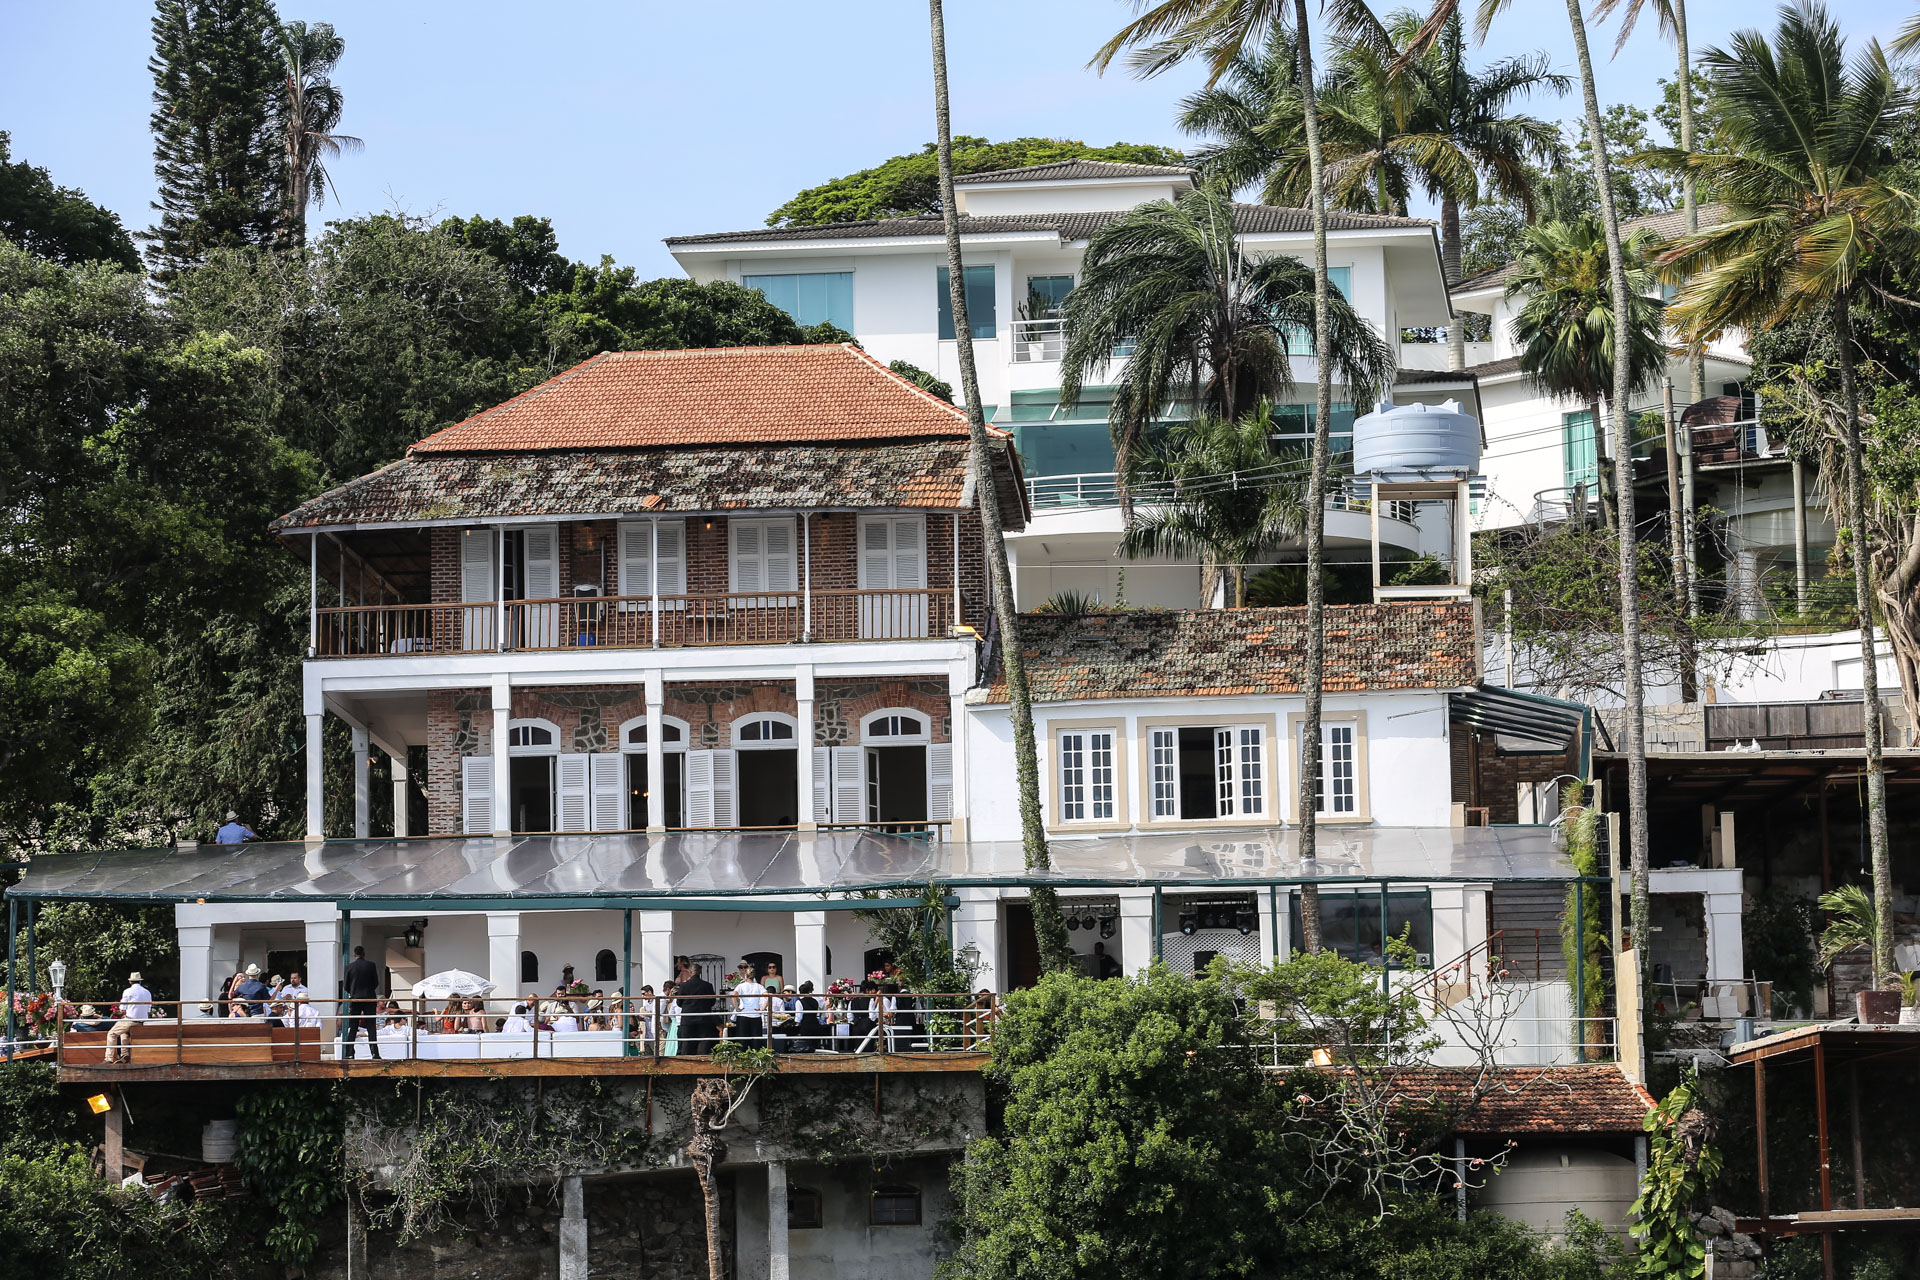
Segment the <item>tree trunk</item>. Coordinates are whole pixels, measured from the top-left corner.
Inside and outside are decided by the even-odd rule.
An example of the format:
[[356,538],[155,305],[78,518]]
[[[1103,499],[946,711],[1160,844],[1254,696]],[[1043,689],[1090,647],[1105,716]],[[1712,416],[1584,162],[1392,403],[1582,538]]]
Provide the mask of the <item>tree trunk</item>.
[[1638,599],[1637,534],[1629,425],[1631,325],[1630,300],[1618,213],[1613,198],[1610,166],[1580,0],[1566,0],[1578,58],[1593,168],[1607,241],[1614,322],[1614,360],[1612,400],[1615,493],[1622,657],[1624,662],[1625,746],[1628,758],[1627,841],[1632,877],[1630,918],[1632,935],[1642,985],[1650,976],[1647,782],[1640,608]]
[[1894,973],[1891,875],[1883,762],[1883,708],[1878,686],[1871,575],[1867,549],[1864,453],[1856,388],[1854,382],[1849,290],[1843,289],[1836,294],[1833,317],[1844,414],[1846,459],[1846,518],[1856,590],[1856,607],[1860,630],[1864,709],[1867,822],[1877,928],[1872,960],[1874,986],[1887,985]]
[[[995,483],[990,444],[985,425],[965,296],[964,275],[952,163],[950,116],[942,0],[929,0],[937,135],[937,157],[957,351],[969,425],[971,474],[982,525],[1003,670],[1009,693],[1025,863],[1029,871],[1049,871],[1050,860],[1040,802],[1037,751],[1031,701],[1019,636],[1019,625]],[[1075,962],[1057,897],[1049,886],[1034,886],[1029,893],[1039,959],[1048,970],[1072,968]]]
[[[1694,151],[1694,113],[1692,101],[1690,73],[1690,49],[1684,0],[1672,0],[1672,13],[1675,29],[1678,63],[1680,150],[1688,155]],[[1699,230],[1696,182],[1690,166],[1682,167],[1682,188],[1685,228],[1690,235]],[[1705,367],[1702,352],[1696,350],[1689,353],[1689,403],[1697,402],[1705,396]]]
[[[1325,650],[1323,573],[1325,510],[1330,447],[1331,385],[1327,223],[1323,162],[1313,71],[1309,16],[1306,0],[1294,0],[1299,76],[1309,163],[1309,197],[1314,235],[1316,410],[1307,501],[1306,638],[1298,804],[1299,854],[1305,872],[1314,865],[1316,846],[1316,798],[1320,783],[1320,728]],[[1319,895],[1316,885],[1308,882],[1301,887],[1302,947],[1311,953],[1321,950]]]
[[704,1204],[709,1280],[726,1280],[721,1237],[720,1202],[716,1170],[727,1154],[726,1144],[716,1135],[731,1103],[731,1088],[724,1079],[704,1078],[695,1082],[690,1101],[690,1112],[694,1134],[685,1151],[699,1178]]
[[[1443,196],[1441,207],[1441,225],[1443,270],[1447,286],[1450,291],[1458,286],[1462,275],[1461,261],[1462,255],[1459,201],[1454,196]],[[1448,328],[1449,370],[1458,372],[1466,370],[1464,319],[1459,313],[1453,311],[1450,300],[1450,322]]]
[[1696,653],[1693,636],[1687,622],[1688,593],[1684,511],[1677,443],[1677,428],[1672,381],[1664,381],[1663,410],[1663,436],[1668,504],[1670,575],[1674,598],[1682,703],[1692,703],[1698,700]]
[[1602,510],[1602,528],[1613,528],[1615,523],[1615,513],[1608,497],[1609,479],[1606,473],[1609,456],[1601,401],[1596,399],[1588,402],[1588,409],[1595,453],[1595,491]]

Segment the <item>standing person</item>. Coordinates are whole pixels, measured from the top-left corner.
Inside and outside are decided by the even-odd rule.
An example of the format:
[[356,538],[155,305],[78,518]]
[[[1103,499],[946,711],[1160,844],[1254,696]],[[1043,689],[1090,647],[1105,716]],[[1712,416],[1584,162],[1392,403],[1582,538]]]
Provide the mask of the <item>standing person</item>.
[[259,1017],[266,1015],[268,1002],[272,999],[272,991],[261,979],[261,972],[257,964],[248,964],[241,981],[233,990],[233,997],[236,1002],[244,1002],[246,1016]]
[[288,981],[281,991],[281,995],[285,998],[296,1000],[300,998],[311,994],[304,982],[302,976],[297,970],[290,974]]
[[794,1047],[797,1051],[808,1052],[820,1050],[827,1047],[824,1042],[828,1032],[820,1011],[822,1006],[820,999],[813,994],[815,985],[810,981],[804,981],[800,984],[796,1005],[798,1016],[794,1038]]
[[224,824],[216,830],[216,844],[238,844],[259,838],[255,832],[239,820],[236,812],[230,810],[226,812]]
[[862,982],[858,994],[852,1002],[849,1035],[851,1051],[861,1052],[868,1036],[875,1033],[883,1015],[879,984],[871,979]]
[[756,1043],[764,1041],[769,1002],[768,988],[757,980],[757,967],[749,962],[743,962],[742,969],[743,979],[735,985],[734,1039]]
[[129,974],[129,984],[120,997],[120,1017],[108,1031],[104,1061],[132,1064],[130,1040],[132,1029],[150,1017],[152,994],[143,984],[142,975],[138,970]]
[[709,1055],[717,1038],[715,1022],[716,993],[713,985],[698,974],[687,957],[681,955],[676,961],[678,1003],[682,1011],[682,1033],[679,1040],[680,1052],[685,1055]]
[[363,1029],[368,1037],[370,1056],[376,1060],[381,1057],[375,1018],[375,1003],[379,990],[379,975],[376,966],[366,958],[364,946],[354,946],[353,959],[347,966],[343,975],[343,989],[348,1002],[343,1035],[343,1058],[355,1058],[357,1037]]

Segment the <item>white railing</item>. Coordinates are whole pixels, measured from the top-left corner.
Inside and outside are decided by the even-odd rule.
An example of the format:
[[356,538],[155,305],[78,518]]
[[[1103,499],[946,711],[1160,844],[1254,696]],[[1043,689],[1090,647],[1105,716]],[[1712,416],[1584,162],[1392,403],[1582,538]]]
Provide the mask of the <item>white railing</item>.
[[[1027,477],[1029,503],[1035,510],[1117,506],[1119,501],[1116,473],[1097,472],[1033,477]],[[1365,489],[1343,478],[1332,482],[1325,501],[1326,510],[1334,512],[1368,513],[1373,508]],[[1129,495],[1135,503],[1148,505],[1167,500],[1173,492],[1172,486],[1163,483],[1133,485]],[[1406,500],[1390,500],[1381,511],[1385,518],[1410,524],[1414,522],[1418,503]]]
[[[1062,317],[1012,321],[1010,328],[1012,363],[1057,363],[1063,358],[1067,340]],[[1135,343],[1130,339],[1116,343],[1112,350],[1112,360],[1126,359],[1134,353]]]

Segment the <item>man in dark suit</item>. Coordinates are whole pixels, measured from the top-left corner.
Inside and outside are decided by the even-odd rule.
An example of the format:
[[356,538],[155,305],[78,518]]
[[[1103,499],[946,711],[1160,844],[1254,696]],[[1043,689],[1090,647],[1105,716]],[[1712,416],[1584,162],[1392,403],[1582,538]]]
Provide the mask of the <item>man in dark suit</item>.
[[363,1029],[368,1037],[371,1058],[381,1058],[376,1027],[376,1002],[379,992],[379,974],[375,965],[366,959],[363,945],[353,948],[354,959],[347,965],[343,977],[344,992],[349,1003],[346,1008],[347,1016],[343,1024],[343,1057],[348,1060],[355,1057],[357,1037]]
[[680,1055],[710,1055],[717,1038],[716,1017],[714,1013],[717,993],[711,983],[700,977],[687,956],[676,957],[676,999],[681,1009],[682,1027],[679,1038]]

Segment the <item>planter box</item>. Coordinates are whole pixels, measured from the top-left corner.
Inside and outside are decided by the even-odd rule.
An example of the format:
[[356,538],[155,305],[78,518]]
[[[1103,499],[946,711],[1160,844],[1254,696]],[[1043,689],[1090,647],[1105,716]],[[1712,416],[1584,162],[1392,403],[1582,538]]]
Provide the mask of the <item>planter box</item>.
[[1892,1024],[1898,1022],[1901,998],[1899,991],[1870,989],[1857,992],[1856,999],[1858,1021],[1863,1024]]

